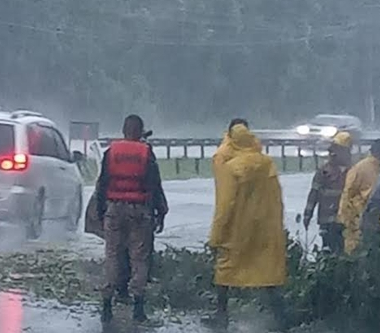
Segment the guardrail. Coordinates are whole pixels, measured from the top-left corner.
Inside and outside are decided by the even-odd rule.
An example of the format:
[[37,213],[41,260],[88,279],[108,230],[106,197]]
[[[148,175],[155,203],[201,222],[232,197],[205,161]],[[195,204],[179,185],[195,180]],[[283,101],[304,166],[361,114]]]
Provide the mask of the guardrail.
[[[158,139],[150,139],[149,142],[153,147],[166,147],[167,152],[166,156],[167,160],[171,158],[171,149],[175,147],[183,147],[183,157],[188,158],[188,147],[200,147],[200,157],[201,159],[205,158],[205,147],[215,147],[219,146],[222,140],[220,139]],[[280,147],[285,155],[285,147],[297,147],[300,153],[303,147],[312,147],[316,148],[317,140],[293,139],[266,139],[260,138],[260,141],[268,154],[270,147]],[[362,147],[371,145],[375,139],[363,139],[356,145],[360,152]],[[99,141],[102,148],[108,147],[112,141],[117,140],[114,138],[100,138]]]
[[[315,140],[308,140],[297,138],[291,138],[287,139],[281,138],[265,138],[260,134],[260,139],[266,153],[270,154],[272,148],[276,147],[280,150],[276,160],[280,165],[280,169],[285,172],[288,171],[299,171],[301,172],[305,170],[305,162],[307,159],[310,170],[310,159],[315,169],[320,165],[321,158],[318,153],[318,148]],[[189,155],[189,148],[194,147],[199,147],[199,157],[190,159],[194,161],[194,168],[195,174],[200,174],[200,168],[201,160],[206,158],[205,151],[207,147],[215,147],[219,146],[222,140],[209,138],[203,139],[166,139],[154,138],[149,140],[150,144],[155,147],[166,147],[166,160],[172,159],[172,149],[180,147],[183,149],[183,157],[174,157],[175,167],[175,173],[181,174],[181,162],[185,160],[190,160]],[[362,156],[364,148],[370,146],[375,139],[363,138],[356,146],[356,153],[357,157]],[[104,148],[108,146],[115,138],[103,138],[99,139],[100,145]],[[286,147],[294,147],[296,151],[296,155],[290,156],[286,155]],[[304,156],[303,151],[306,147],[312,152],[311,156]],[[293,166],[289,167],[290,163]]]

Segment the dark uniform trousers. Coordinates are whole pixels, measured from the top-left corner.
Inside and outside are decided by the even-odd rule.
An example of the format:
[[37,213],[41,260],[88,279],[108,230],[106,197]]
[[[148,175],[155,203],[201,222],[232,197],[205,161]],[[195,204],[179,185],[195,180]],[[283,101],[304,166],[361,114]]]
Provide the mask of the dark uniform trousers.
[[153,228],[151,208],[148,205],[134,204],[118,201],[108,201],[104,222],[104,226],[106,245],[106,257],[105,261],[106,277],[106,284],[103,290],[103,297],[107,298],[113,296],[116,288],[125,282],[125,260],[127,250],[130,261],[131,274],[130,289],[134,296],[143,296],[146,288],[148,278],[149,262],[152,249],[153,239]]

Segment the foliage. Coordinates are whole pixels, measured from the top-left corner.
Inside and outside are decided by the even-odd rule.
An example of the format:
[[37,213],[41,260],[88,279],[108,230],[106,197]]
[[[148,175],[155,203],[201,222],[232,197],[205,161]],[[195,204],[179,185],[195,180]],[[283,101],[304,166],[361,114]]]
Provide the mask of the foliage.
[[361,116],[365,121],[370,119],[370,102],[372,97],[378,110],[379,92],[374,89],[380,82],[380,40],[371,37],[378,30],[377,9],[375,1],[353,0],[298,0],[292,1],[264,0],[162,0],[158,4],[157,0],[103,1],[95,0],[67,1],[35,0],[7,0],[0,3],[0,43],[3,47],[0,56],[0,105],[13,108],[28,107],[40,109],[59,121],[74,119],[88,119],[101,121],[103,131],[119,132],[120,122],[126,112],[138,112],[156,127],[164,128],[160,135],[169,131],[174,135],[184,135],[192,125],[203,126],[202,136],[216,137],[228,119],[237,114],[250,118],[255,127],[274,127],[293,123],[299,118],[305,118],[320,112],[347,112]]
[[96,299],[90,285],[83,280],[80,275],[78,256],[67,250],[37,250],[36,252],[30,253],[21,253],[0,255],[0,291],[13,290],[25,290],[33,292],[36,296],[51,299],[55,299],[64,304],[71,304],[76,301],[90,301]]
[[[372,248],[363,248],[353,256],[336,256],[314,251],[314,260],[303,262],[303,249],[297,241],[288,240],[288,281],[282,292],[285,305],[284,312],[290,324],[296,326],[322,320],[327,320],[337,328],[344,329],[346,325],[361,323],[361,328],[370,332],[378,332],[380,328],[378,317],[380,309],[380,237],[371,240]],[[156,257],[157,268],[155,274],[160,282],[157,286],[157,295],[161,295],[163,301],[162,306],[168,306],[179,309],[204,309],[212,306],[215,298],[215,291],[212,284],[212,274],[213,254],[207,249],[202,253],[192,253],[187,250],[177,250],[169,248],[165,251],[158,253]],[[248,304],[258,300],[268,306],[268,295],[258,290],[232,290],[231,297],[240,299],[240,304]],[[341,318],[347,318],[342,323]]]
[[289,281],[284,291],[284,295],[291,320],[296,323],[305,323],[321,319],[348,318],[337,325],[341,327],[353,321],[363,323],[364,327],[378,333],[380,326],[378,316],[380,309],[380,236],[371,239],[370,246],[361,248],[352,256],[338,256],[315,252],[315,260],[303,263],[299,259],[302,252],[298,244],[294,244],[289,253],[290,262]]
[[214,289],[212,284],[213,272],[213,255],[209,249],[205,248],[204,252],[197,253],[184,249],[180,250],[169,247],[164,251],[161,251],[155,254],[153,275],[158,279],[159,283],[152,287],[152,292],[150,296],[153,303],[163,308],[167,307],[191,310],[192,309],[201,309],[211,304],[215,297]]
[[[374,235],[366,242],[367,246],[362,248],[353,256],[336,256],[314,251],[314,260],[304,262],[302,246],[296,241],[288,239],[288,282],[281,291],[285,304],[284,311],[286,318],[293,327],[322,320],[329,322],[330,328],[334,327],[344,331],[348,325],[357,324],[362,332],[379,332],[380,324],[378,317],[380,309],[380,235]],[[67,251],[40,250],[35,253],[16,254],[0,256],[0,290],[17,289],[33,291],[37,296],[57,299],[64,304],[73,304],[79,301],[92,302],[99,300],[99,288],[102,282],[102,262],[86,261]],[[155,281],[149,285],[148,304],[155,309],[168,309],[189,311],[196,310],[209,310],[214,306],[216,295],[212,281],[214,256],[207,246],[202,252],[194,252],[184,249],[169,248],[155,254],[153,275]],[[232,290],[231,297],[240,301],[232,303],[235,307],[260,303],[269,307],[267,295],[257,290],[243,289],[245,290]]]

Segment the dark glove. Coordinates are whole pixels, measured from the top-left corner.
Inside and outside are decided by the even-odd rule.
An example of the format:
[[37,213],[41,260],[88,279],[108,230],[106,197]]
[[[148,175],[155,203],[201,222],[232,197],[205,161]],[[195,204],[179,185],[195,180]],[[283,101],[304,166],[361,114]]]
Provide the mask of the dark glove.
[[164,229],[164,223],[165,215],[161,214],[159,214],[154,217],[154,222],[155,232],[158,234],[162,233]]

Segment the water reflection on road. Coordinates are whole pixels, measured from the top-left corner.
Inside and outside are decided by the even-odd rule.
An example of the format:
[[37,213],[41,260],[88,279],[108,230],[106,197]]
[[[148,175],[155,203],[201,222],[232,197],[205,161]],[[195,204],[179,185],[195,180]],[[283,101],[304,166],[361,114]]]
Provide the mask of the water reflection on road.
[[23,313],[22,297],[18,291],[15,291],[15,293],[4,293],[0,294],[0,333],[22,333]]

